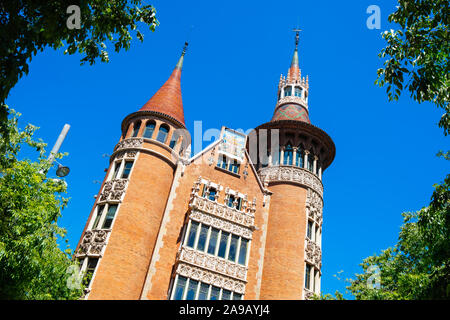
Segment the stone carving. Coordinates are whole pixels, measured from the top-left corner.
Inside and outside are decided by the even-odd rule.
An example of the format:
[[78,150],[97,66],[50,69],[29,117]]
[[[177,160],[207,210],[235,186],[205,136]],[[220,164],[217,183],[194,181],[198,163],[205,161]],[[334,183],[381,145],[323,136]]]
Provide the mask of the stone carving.
[[191,249],[184,247],[183,246],[179,254],[179,261],[185,262],[196,266],[202,268],[208,269],[211,271],[220,273],[230,277],[244,281],[246,281],[247,269],[246,267],[237,264],[214,256]]
[[321,197],[314,191],[312,189],[308,189],[307,192],[306,205],[306,209],[308,217],[316,221],[319,225],[319,227],[322,223],[323,215],[323,201]]
[[305,260],[311,264],[314,265],[319,271],[321,268],[321,257],[322,255],[320,247],[314,242],[307,238],[306,240],[305,249]]
[[247,212],[240,211],[234,208],[231,208],[223,204],[218,203],[194,194],[190,202],[190,208],[200,210],[212,215],[222,218],[249,228],[254,226],[254,209]]
[[312,300],[312,299],[314,295],[314,293],[308,289],[304,288],[304,299],[307,300]]
[[106,241],[108,232],[108,230],[99,230],[90,230],[86,231],[84,235],[81,243],[77,253],[77,257],[88,255],[100,255],[104,246],[106,245]]
[[270,183],[270,182],[287,181],[300,184],[301,185],[306,186],[312,189],[320,195],[320,197],[323,197],[323,187],[322,183],[318,177],[309,171],[303,168],[296,167],[290,166],[273,166],[260,169],[259,173],[261,180]]
[[182,262],[177,265],[176,273],[182,276],[186,277],[209,284],[242,294],[244,294],[245,290],[245,281],[236,280],[230,277],[226,276],[204,269],[191,265]]
[[283,104],[292,103],[300,104],[301,105],[307,108],[309,108],[308,107],[305,101],[301,97],[293,96],[286,96],[284,97],[279,99],[277,103],[277,107]]
[[[232,222],[217,217],[199,211],[194,209],[190,213],[189,217],[194,220],[214,227],[234,234],[248,239],[252,239],[252,230],[248,227],[243,227],[241,221],[236,221],[236,223]],[[242,216],[237,217],[242,219]],[[241,225],[237,224],[240,223]]]
[[141,138],[129,138],[121,141],[115,146],[114,151],[131,148],[139,148],[141,147],[143,143],[143,139]]
[[121,200],[123,195],[125,192],[128,181],[128,179],[116,179],[105,182],[104,186],[103,191],[100,196],[100,202],[106,201],[110,200],[119,201]]

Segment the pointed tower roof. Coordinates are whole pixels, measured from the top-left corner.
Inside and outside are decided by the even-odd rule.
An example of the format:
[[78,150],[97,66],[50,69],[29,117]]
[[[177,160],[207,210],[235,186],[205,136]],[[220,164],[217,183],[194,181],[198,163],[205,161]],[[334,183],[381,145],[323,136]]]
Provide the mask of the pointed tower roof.
[[181,75],[184,57],[188,43],[186,42],[180,58],[168,80],[163,85],[143,106],[139,111],[152,111],[164,114],[178,121],[184,126],[184,114],[181,90]]

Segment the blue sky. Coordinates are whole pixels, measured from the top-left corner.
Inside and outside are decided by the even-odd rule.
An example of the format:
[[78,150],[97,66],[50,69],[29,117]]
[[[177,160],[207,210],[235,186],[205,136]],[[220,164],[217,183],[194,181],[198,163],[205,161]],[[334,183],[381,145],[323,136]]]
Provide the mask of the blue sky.
[[[190,42],[183,69],[182,86],[186,126],[192,132],[194,121],[203,121],[203,129],[225,126],[247,130],[270,120],[275,106],[277,85],[281,73],[286,74],[294,48],[293,26],[299,25],[302,29],[299,48],[300,69],[310,80],[309,105],[311,122],[326,131],[335,142],[337,151],[334,163],[324,173],[325,196],[324,201],[322,290],[326,293],[344,290],[345,283],[332,276],[343,270],[342,277],[350,277],[361,269],[357,265],[366,257],[396,243],[403,211],[416,211],[429,203],[433,184],[440,182],[449,170],[449,164],[434,155],[441,149],[448,149],[448,140],[437,126],[442,112],[433,105],[414,103],[406,93],[398,102],[388,102],[384,89],[374,85],[376,70],[383,65],[377,54],[385,45],[379,33],[392,27],[387,22],[387,15],[395,10],[396,1],[251,1],[150,1],[156,8],[160,25],[154,33],[145,31],[145,43],[135,42],[129,51],[118,54],[110,52],[110,63],[91,66],[79,66],[80,56],[64,56],[62,51],[47,50],[32,59],[29,75],[21,79],[6,102],[22,114],[20,125],[31,123],[40,127],[37,135],[52,146],[64,124],[69,123],[71,128],[60,150],[70,155],[61,161],[72,169],[68,181],[69,207],[64,210],[60,225],[67,229],[70,246],[75,248],[92,206],[108,163],[108,156],[120,137],[120,124],[125,116],[139,109],[167,79],[178,59],[186,37]],[[381,8],[381,30],[368,30],[366,7],[374,4]]]

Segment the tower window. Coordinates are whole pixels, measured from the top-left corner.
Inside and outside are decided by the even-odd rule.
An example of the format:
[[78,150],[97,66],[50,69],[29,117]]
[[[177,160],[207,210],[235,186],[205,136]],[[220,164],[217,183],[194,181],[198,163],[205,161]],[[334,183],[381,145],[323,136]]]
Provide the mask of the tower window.
[[304,152],[302,146],[299,146],[297,150],[296,156],[295,165],[302,168],[304,167]]
[[313,172],[313,166],[314,162],[313,155],[310,153],[308,156],[308,158],[307,169],[312,172]]
[[116,179],[118,174],[118,172],[120,168],[121,162],[115,162],[114,165],[114,170],[113,174],[112,179]]
[[292,165],[293,161],[293,149],[291,145],[289,144],[288,144],[285,149],[284,154],[283,164],[286,165]]
[[208,199],[212,201],[215,201],[216,199],[216,193],[217,193],[215,188],[209,188],[209,192]]
[[230,161],[229,168],[228,170],[236,174],[238,174],[240,166],[240,165],[237,160],[234,159]]
[[177,278],[175,290],[173,298],[175,300],[182,300],[183,298],[184,292],[187,282],[187,278],[182,276],[178,276]]
[[312,237],[313,222],[308,220],[307,231],[307,237],[311,240],[313,240]]
[[186,300],[195,300],[197,290],[199,282],[195,280],[191,279],[189,279],[189,284],[186,297]]
[[236,258],[238,246],[239,237],[235,235],[232,235],[230,246],[229,250],[228,259],[229,260],[233,262],[237,259]]
[[205,249],[206,243],[209,227],[206,225],[204,225],[202,224],[196,249],[200,251],[204,251]]
[[291,96],[292,94],[292,88],[291,86],[287,86],[286,88],[285,86],[284,93],[285,91],[285,96]]
[[103,213],[104,207],[106,206],[102,205],[98,205],[100,206],[97,206],[97,212],[96,217],[92,226],[92,229],[96,229]]
[[141,123],[139,120],[138,122],[134,123],[132,137],[137,137],[137,135],[138,135]]
[[222,258],[225,258],[228,241],[229,235],[231,235],[227,232],[222,232],[222,233],[219,246],[218,256]]
[[106,217],[105,216],[105,220],[103,224],[103,228],[101,229],[108,229],[111,227],[115,214],[117,210],[117,205],[109,205]]
[[214,255],[216,250],[218,237],[219,233],[219,230],[215,228],[212,228],[209,242],[208,249],[208,253]]
[[295,87],[295,90],[294,95],[297,97],[301,97],[302,95],[302,89],[299,87]]
[[166,141],[169,130],[169,127],[166,125],[161,125],[159,129],[158,135],[157,137],[157,141],[162,142],[160,143],[165,143]]
[[89,287],[99,259],[97,258],[88,257],[87,265],[84,278],[83,281],[83,283],[85,287]]
[[154,121],[150,121],[146,123],[145,131],[143,136],[146,138],[152,138],[156,123]]
[[227,167],[227,160],[226,156],[222,155],[219,155],[218,162],[217,166],[223,169],[226,169]]
[[192,221],[191,224],[188,238],[187,242],[187,246],[194,248],[197,231],[199,224],[198,222]]
[[172,136],[169,144],[169,147],[173,149],[177,142],[179,138],[179,135],[177,131],[175,131]]
[[241,241],[239,253],[238,263],[242,265],[246,265],[246,259],[248,247],[248,242],[250,242],[246,239],[242,238]]
[[307,264],[306,264],[305,281],[305,287],[306,289],[310,289],[311,287],[310,283],[311,275],[311,265]]
[[133,165],[133,161],[125,161],[125,164],[123,172],[121,178],[123,179],[127,179],[129,176],[131,169]]

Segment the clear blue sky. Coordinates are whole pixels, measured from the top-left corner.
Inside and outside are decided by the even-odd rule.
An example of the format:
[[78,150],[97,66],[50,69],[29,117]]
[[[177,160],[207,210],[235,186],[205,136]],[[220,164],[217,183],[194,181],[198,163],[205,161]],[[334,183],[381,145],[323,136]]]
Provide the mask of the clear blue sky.
[[[290,30],[297,24],[302,28],[299,58],[303,75],[309,75],[310,85],[309,108],[312,123],[326,131],[334,140],[337,150],[335,161],[324,174],[325,198],[323,233],[323,266],[322,289],[326,293],[344,289],[345,283],[332,276],[343,269],[346,278],[361,270],[358,266],[362,259],[396,243],[403,211],[416,211],[429,203],[433,184],[439,182],[449,170],[448,164],[434,155],[441,149],[448,149],[448,140],[437,126],[442,111],[429,104],[416,105],[406,93],[397,103],[388,102],[384,89],[375,86],[376,70],[382,66],[377,54],[385,44],[379,34],[389,28],[387,15],[395,10],[396,0],[328,1],[226,1],[147,1],[156,7],[160,25],[155,33],[145,32],[145,43],[135,42],[129,52],[110,53],[110,63],[80,67],[79,56],[64,56],[62,51],[45,50],[33,59],[28,77],[22,78],[12,92],[6,103],[23,114],[20,124],[31,123],[40,127],[37,135],[52,146],[64,124],[69,123],[71,128],[61,150],[70,154],[62,162],[72,168],[68,180],[70,201],[59,224],[67,229],[71,247],[75,248],[100,186],[109,159],[102,154],[110,154],[119,138],[121,121],[127,115],[139,109],[167,79],[178,59],[185,39],[189,37],[190,44],[182,75],[182,86],[186,125],[192,131],[194,121],[202,120],[204,129],[222,127],[250,129],[270,120],[275,106],[277,85],[281,73],[286,74],[294,48],[294,33]],[[366,8],[373,4],[380,5],[382,18],[381,30],[369,30],[366,26]]]

